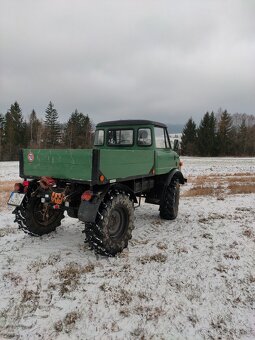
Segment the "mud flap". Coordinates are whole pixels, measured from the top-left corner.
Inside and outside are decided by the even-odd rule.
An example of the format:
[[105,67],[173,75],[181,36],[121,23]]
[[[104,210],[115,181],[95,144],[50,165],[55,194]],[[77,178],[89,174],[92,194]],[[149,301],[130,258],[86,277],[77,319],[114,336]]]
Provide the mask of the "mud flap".
[[82,201],[79,207],[78,214],[78,219],[86,223],[94,223],[96,218],[97,214],[101,201],[102,200],[98,200],[95,202]]

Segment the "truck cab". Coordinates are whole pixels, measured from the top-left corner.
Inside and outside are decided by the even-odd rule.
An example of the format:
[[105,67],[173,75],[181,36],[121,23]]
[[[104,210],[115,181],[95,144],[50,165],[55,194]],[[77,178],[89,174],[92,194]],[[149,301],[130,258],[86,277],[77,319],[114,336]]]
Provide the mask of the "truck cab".
[[[179,168],[179,155],[172,149],[166,125],[161,123],[147,120],[120,120],[99,123],[96,127],[94,142],[94,148],[99,149],[101,154],[101,158],[102,166],[105,170],[106,177],[113,177],[112,160],[113,155],[116,155],[116,172],[116,177],[121,174],[125,177],[135,176],[149,174],[157,175],[164,174],[173,168]],[[111,157],[104,157],[104,150],[108,150],[106,156],[111,149]],[[110,168],[108,172],[107,162]]]

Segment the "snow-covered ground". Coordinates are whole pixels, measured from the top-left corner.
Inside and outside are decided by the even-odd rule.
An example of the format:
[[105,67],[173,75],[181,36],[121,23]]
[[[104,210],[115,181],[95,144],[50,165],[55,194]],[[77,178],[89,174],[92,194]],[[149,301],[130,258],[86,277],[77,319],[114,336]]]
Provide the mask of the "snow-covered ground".
[[[10,338],[19,339],[195,339],[254,339],[255,333],[255,194],[245,195],[226,195],[223,200],[208,196],[182,198],[180,202],[179,215],[176,221],[164,221],[159,219],[157,206],[144,204],[136,210],[135,229],[128,249],[115,258],[96,257],[84,242],[83,224],[66,216],[63,225],[50,235],[36,238],[32,238],[19,231],[13,221],[11,210],[0,211],[0,339]],[[189,176],[222,173],[255,173],[255,159],[215,159],[185,158],[184,172]],[[0,163],[0,178],[16,179],[18,175],[17,163]]]
[[19,179],[19,162],[14,161],[12,162],[0,162],[0,181],[9,181]]
[[181,157],[184,163],[183,171],[187,176],[212,175],[222,174],[223,175],[230,174],[247,173],[251,173],[255,174],[255,158],[244,158],[222,157],[206,157],[202,158],[198,157]]

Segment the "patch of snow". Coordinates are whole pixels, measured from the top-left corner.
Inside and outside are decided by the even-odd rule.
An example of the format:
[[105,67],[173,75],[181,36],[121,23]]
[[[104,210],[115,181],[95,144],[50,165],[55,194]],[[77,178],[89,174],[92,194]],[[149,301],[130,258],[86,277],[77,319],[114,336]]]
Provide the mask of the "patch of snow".
[[13,161],[9,162],[0,162],[0,181],[8,181],[15,180],[19,179],[19,162]]
[[[10,209],[0,213],[0,338],[29,339],[130,339],[142,338],[205,339],[211,338],[236,339],[251,339],[255,337],[255,303],[254,299],[255,269],[254,255],[255,245],[255,210],[254,206],[255,194],[226,196],[223,201],[211,196],[203,197],[181,198],[178,218],[174,221],[167,221],[159,219],[158,206],[144,204],[135,211],[135,228],[128,249],[115,258],[105,258],[94,254],[84,242],[83,224],[67,216],[56,232],[40,237],[31,237],[18,230]],[[212,166],[216,174],[224,164],[227,173],[254,171],[254,158],[235,163],[235,159],[190,159],[185,159],[187,173],[208,174]]]
[[255,157],[246,158],[242,157],[241,158],[227,157],[187,157],[181,156],[180,158],[184,161],[184,165],[182,169],[183,173],[187,176],[194,176],[218,174],[221,175],[231,174],[246,173],[255,173]]

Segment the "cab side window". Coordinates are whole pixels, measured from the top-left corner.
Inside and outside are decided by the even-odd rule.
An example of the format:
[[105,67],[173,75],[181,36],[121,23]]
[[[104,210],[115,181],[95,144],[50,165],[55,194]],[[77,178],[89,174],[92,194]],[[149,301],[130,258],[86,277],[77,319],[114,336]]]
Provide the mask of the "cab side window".
[[142,146],[150,146],[152,144],[151,129],[149,128],[140,128],[139,130],[138,128],[138,132],[137,145]]
[[155,127],[154,129],[155,135],[156,148],[166,148],[168,147],[166,143],[165,133],[164,128],[159,127]]

